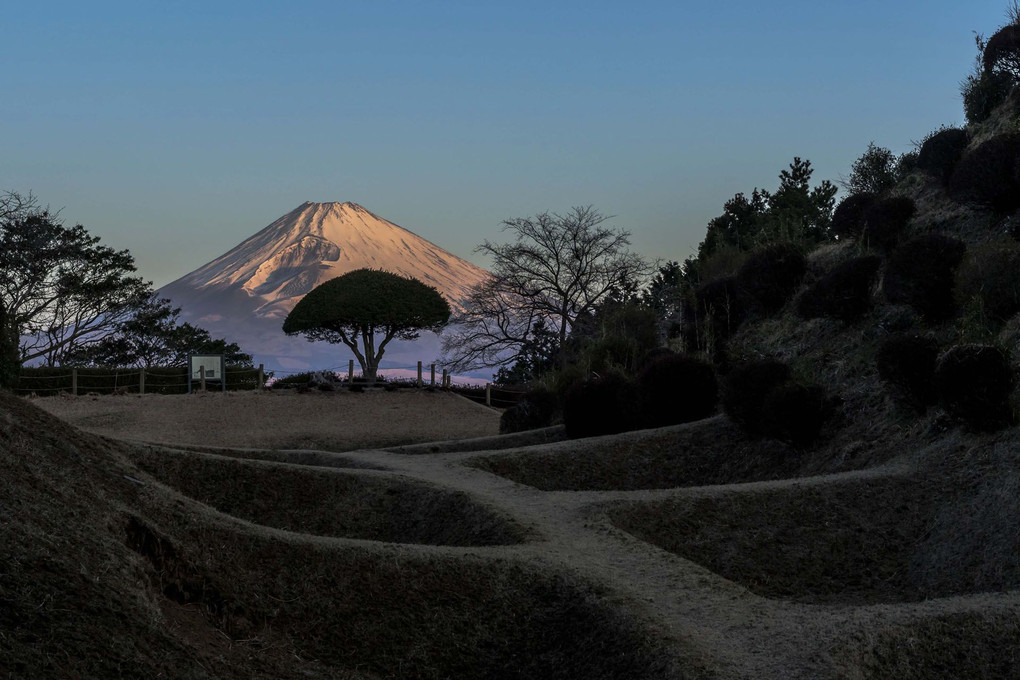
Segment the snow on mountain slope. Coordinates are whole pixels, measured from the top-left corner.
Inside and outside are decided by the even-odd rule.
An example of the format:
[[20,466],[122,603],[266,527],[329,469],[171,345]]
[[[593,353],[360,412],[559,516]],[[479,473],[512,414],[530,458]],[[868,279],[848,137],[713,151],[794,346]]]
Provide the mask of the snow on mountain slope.
[[[285,337],[281,328],[285,316],[304,295],[320,283],[359,268],[379,269],[415,278],[437,289],[457,312],[471,287],[485,279],[487,272],[407,230],[372,213],[356,203],[304,203],[222,255],[159,290],[182,309],[182,319],[207,328],[215,336],[238,342],[243,348],[256,353],[256,360],[284,369],[319,368],[341,364],[337,359],[347,348],[318,343],[315,347],[302,339]],[[392,347],[387,357],[416,354],[418,359],[430,361],[438,351],[438,340],[426,336],[412,347]]]

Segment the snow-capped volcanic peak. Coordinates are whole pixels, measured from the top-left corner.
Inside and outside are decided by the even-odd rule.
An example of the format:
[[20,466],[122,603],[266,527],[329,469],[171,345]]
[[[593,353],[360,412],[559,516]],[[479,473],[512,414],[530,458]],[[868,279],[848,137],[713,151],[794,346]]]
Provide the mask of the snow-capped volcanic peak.
[[322,282],[358,268],[373,268],[415,278],[437,288],[457,310],[470,288],[487,275],[484,270],[448,252],[413,233],[372,213],[356,203],[315,203],[307,202],[269,225],[225,254],[166,287],[208,292],[212,289],[240,289],[254,300],[258,317],[283,318],[303,295]]

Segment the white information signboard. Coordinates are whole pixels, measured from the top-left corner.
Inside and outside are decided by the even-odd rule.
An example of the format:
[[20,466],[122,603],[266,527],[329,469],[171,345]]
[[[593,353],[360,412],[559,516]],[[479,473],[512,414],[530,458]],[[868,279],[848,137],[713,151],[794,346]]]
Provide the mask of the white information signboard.
[[191,392],[193,383],[211,382],[220,384],[221,389],[225,391],[225,363],[223,354],[191,354],[189,358],[189,372],[188,391]]

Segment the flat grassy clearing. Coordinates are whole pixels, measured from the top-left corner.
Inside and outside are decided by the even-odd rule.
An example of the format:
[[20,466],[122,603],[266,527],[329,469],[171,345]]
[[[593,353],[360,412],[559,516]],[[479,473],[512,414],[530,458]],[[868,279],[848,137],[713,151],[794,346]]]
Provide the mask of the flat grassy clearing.
[[59,396],[32,400],[35,404],[82,430],[101,435],[146,442],[213,447],[347,451],[449,439],[480,437],[498,434],[500,412],[448,393],[403,389],[392,392],[369,390],[364,393],[336,392],[310,392],[302,394],[292,390],[257,392],[210,392],[187,395],[155,395]]

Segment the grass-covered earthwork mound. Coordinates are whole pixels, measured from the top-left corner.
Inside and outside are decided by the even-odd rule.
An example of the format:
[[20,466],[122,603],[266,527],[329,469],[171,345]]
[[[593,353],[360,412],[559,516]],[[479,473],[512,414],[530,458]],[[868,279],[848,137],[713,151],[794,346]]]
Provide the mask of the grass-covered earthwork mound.
[[985,611],[926,617],[913,621],[870,628],[853,635],[849,641],[834,651],[834,656],[845,664],[843,673],[838,677],[851,677],[866,680],[885,680],[891,678],[909,678],[913,680],[943,680],[947,678],[1016,678],[1020,666],[1020,620],[1015,611]]
[[466,464],[541,490],[636,490],[708,485],[782,478],[795,475],[803,462],[790,447],[777,441],[750,439],[728,420],[721,416],[693,423],[608,436],[564,441],[532,450],[524,449],[472,458]]
[[333,470],[257,461],[247,461],[201,453],[150,450],[132,457],[140,467],[171,487],[224,513],[267,526],[310,534],[402,543],[463,546],[505,545],[522,542],[525,531],[515,523],[478,504],[464,493],[445,490],[399,477],[346,473]]
[[614,525],[640,538],[700,564],[762,596],[812,603],[857,604],[912,601],[960,594],[1020,588],[1020,540],[1015,521],[1020,509],[1016,472],[993,479],[972,480],[964,477],[902,475],[805,484],[782,484],[775,488],[734,490],[730,492],[656,502],[620,504],[608,510]]
[[[0,393],[0,671],[1,677],[108,678],[532,678],[661,678],[679,675],[650,643],[648,634],[587,583],[546,566],[471,555],[459,549],[373,543],[355,545],[335,539],[275,531],[235,520],[156,483],[132,461],[146,458],[150,468],[172,470],[166,455],[84,434],[20,399]],[[320,515],[342,514],[341,499],[328,499],[346,483],[366,481],[331,471],[229,460],[188,453],[188,463],[227,485],[258,481],[262,493],[283,498],[289,489],[301,516],[315,503]],[[386,495],[418,494],[409,505],[442,509],[446,500],[429,498],[429,490],[382,484],[371,491],[386,509]],[[444,518],[447,523],[470,522],[487,515],[466,502],[462,512]],[[414,519],[403,515],[395,533],[410,531]],[[260,475],[272,475],[279,488],[261,484]],[[495,522],[488,531],[507,531],[505,523]],[[439,531],[429,520],[427,532]]]

